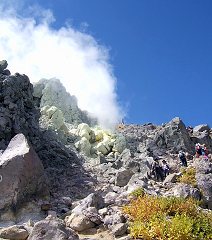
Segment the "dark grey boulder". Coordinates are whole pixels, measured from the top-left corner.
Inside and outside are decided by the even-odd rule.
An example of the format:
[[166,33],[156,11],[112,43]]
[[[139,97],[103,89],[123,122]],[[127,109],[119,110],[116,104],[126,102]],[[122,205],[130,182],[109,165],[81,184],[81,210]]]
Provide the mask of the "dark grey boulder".
[[43,166],[38,156],[29,143],[23,134],[18,134],[11,140],[7,148],[3,153],[0,158],[0,174],[1,178],[0,187],[1,191],[0,198],[0,209],[9,208],[7,207],[17,208],[19,204],[27,201],[33,196],[39,197],[48,195],[48,189]]
[[115,185],[118,186],[122,187],[127,185],[130,179],[134,173],[129,169],[121,168],[117,173],[115,179]]
[[115,237],[120,236],[122,236],[127,233],[128,227],[129,226],[125,223],[121,223],[114,225],[112,228],[112,233]]

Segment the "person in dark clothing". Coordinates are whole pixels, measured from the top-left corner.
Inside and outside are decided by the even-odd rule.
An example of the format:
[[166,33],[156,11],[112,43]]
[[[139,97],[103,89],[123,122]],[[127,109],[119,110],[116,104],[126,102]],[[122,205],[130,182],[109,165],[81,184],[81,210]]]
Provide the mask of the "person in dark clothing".
[[164,159],[162,162],[162,166],[164,178],[166,178],[167,175],[169,175],[170,169],[166,161]]
[[187,162],[185,153],[181,150],[181,152],[180,150],[178,156],[181,162],[182,166],[187,167]]
[[163,172],[163,170],[159,163],[157,159],[155,160],[154,161],[152,165],[152,171],[151,171],[153,175],[157,181],[163,181],[164,177]]
[[198,142],[195,146],[196,156],[198,159],[202,154],[202,147]]

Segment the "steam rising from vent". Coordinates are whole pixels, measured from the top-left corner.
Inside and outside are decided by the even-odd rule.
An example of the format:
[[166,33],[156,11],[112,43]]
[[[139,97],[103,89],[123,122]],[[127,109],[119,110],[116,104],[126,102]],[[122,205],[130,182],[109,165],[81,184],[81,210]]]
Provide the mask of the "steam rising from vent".
[[117,102],[117,96],[115,90],[116,82],[111,65],[109,63],[108,52],[106,48],[98,44],[96,40],[91,35],[77,30],[70,26],[65,26],[58,29],[54,29],[50,26],[54,19],[52,12],[48,10],[39,10],[39,16],[29,18],[18,15],[14,10],[6,11],[0,5],[0,27],[1,31],[0,38],[0,58],[8,60],[9,68],[12,73],[18,72],[29,76],[31,82],[36,82],[42,78],[58,78],[62,83],[70,94],[77,97],[79,106],[82,110],[86,110],[99,120],[99,124],[105,127],[110,127],[117,123],[122,117],[122,112]]

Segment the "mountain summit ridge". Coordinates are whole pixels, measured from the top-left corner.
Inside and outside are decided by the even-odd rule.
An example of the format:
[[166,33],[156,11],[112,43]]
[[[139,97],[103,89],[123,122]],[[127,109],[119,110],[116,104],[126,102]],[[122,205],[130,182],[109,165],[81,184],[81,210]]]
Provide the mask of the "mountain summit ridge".
[[[131,239],[128,235],[128,219],[122,211],[122,206],[129,203],[131,199],[131,194],[139,189],[152,196],[171,196],[187,198],[192,197],[203,202],[201,206],[208,213],[212,208],[212,129],[206,124],[199,125],[193,128],[187,127],[179,117],[175,117],[169,122],[160,126],[150,123],[141,125],[121,123],[111,130],[101,128],[93,118],[78,108],[76,99],[72,96],[65,94],[65,90],[58,80],[43,80],[33,86],[26,75],[17,74],[11,75],[8,69],[6,61],[0,61],[0,151],[4,154],[0,156],[0,186],[4,184],[5,178],[10,179],[9,170],[5,166],[4,153],[8,151],[8,143],[13,143],[13,154],[6,160],[13,165],[14,174],[22,161],[24,171],[28,171],[28,163],[33,163],[33,157],[39,164],[39,169],[34,169],[42,179],[38,187],[33,175],[22,174],[21,169],[13,179],[19,189],[5,188],[0,197],[0,203],[4,203],[7,195],[14,192],[10,202],[0,208],[0,227],[10,226],[13,230],[5,228],[0,229],[0,237],[5,236],[5,232],[15,231],[16,235],[21,231],[17,224],[21,224],[25,238],[35,240],[42,224],[49,236],[40,239],[53,239],[50,234],[52,228],[58,239],[79,239],[78,235],[71,231],[81,232],[92,229],[104,231],[103,226],[110,230],[111,234],[104,239],[115,239],[126,234],[125,239]],[[180,182],[180,176],[187,176],[186,169],[182,169],[178,155],[181,150],[187,154],[188,169],[192,169],[194,185],[190,182]],[[170,174],[162,179],[155,178],[151,168],[156,161],[162,164],[164,160],[170,167]],[[19,149],[21,141],[28,142],[27,149],[36,154],[31,157],[20,158]],[[195,147],[197,143],[206,145],[209,152],[208,158],[195,156]],[[59,229],[70,238],[63,238],[56,235]],[[35,185],[37,189],[41,187],[42,196],[38,196],[34,190]],[[19,202],[19,196],[25,196],[24,188],[31,193],[28,198],[21,197]],[[57,89],[61,92],[58,96]],[[19,185],[20,181],[25,185]],[[80,235],[80,239],[86,239]],[[63,104],[67,97],[67,102]],[[31,220],[36,223],[31,224]]]

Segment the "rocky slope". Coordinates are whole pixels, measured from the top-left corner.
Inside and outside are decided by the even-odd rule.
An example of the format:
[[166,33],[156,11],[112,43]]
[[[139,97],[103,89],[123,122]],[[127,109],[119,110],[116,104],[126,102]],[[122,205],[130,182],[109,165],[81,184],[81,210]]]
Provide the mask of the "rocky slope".
[[[0,147],[2,154],[0,158],[0,186],[3,191],[0,196],[0,227],[10,226],[0,229],[0,238],[9,239],[58,239],[92,239],[129,239],[127,227],[127,217],[121,212],[121,207],[130,201],[130,193],[139,188],[152,195],[192,197],[203,200],[202,208],[212,209],[212,159],[193,159],[195,143],[205,143],[211,154],[212,150],[212,129],[207,125],[200,125],[193,128],[187,128],[180,118],[174,118],[168,123],[158,126],[150,123],[142,125],[128,125],[120,124],[112,131],[105,130],[95,125],[97,121],[78,108],[76,98],[69,95],[58,80],[42,80],[33,86],[27,76],[18,74],[10,75],[6,61],[0,61]],[[180,162],[177,156],[179,150],[187,151],[188,165],[195,168],[196,185],[178,182],[178,177],[182,175]],[[170,167],[171,171],[164,181],[158,181],[152,176],[151,167],[155,159],[166,160]],[[80,233],[79,237],[75,232]]]

